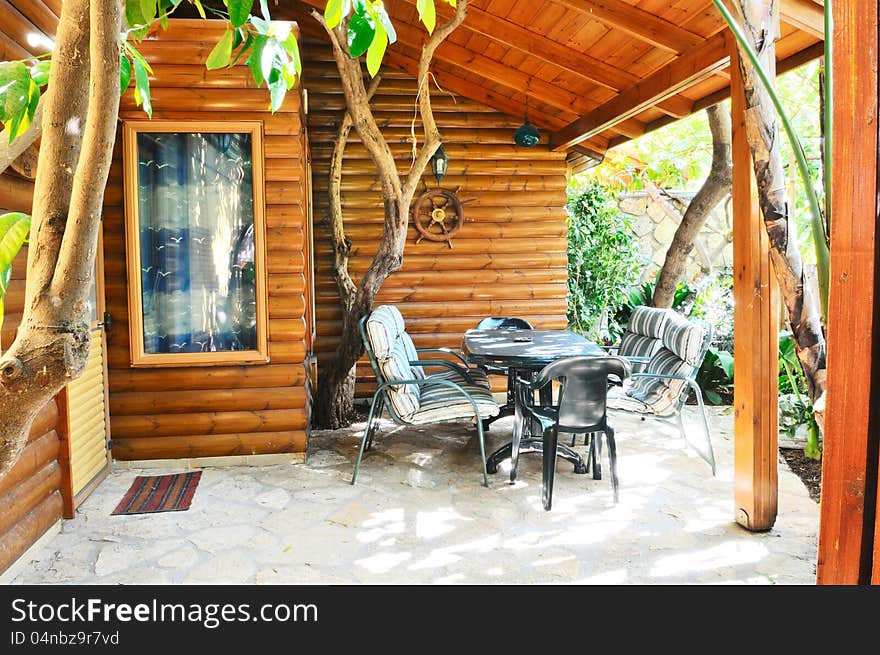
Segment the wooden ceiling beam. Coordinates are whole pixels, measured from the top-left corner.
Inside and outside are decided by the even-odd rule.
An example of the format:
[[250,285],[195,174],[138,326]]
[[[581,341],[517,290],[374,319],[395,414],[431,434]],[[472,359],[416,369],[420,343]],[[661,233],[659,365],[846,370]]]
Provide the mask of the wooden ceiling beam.
[[782,21],[819,39],[824,40],[824,12],[823,5],[817,3],[812,0],[782,0],[780,8],[780,16]]
[[616,98],[589,112],[552,135],[551,144],[555,150],[566,150],[577,143],[600,133],[625,119],[633,117],[659,101],[673,95],[729,65],[731,45],[734,39],[728,30],[715,35],[696,48],[677,58],[656,72],[619,94]]
[[[522,104],[508,97],[491,91],[448,72],[434,69],[432,72],[439,86],[444,90],[478,102],[507,115],[522,116]],[[415,78],[418,72],[418,64],[417,60],[402,53],[389,49],[386,54],[386,64]],[[327,35],[314,20],[308,21],[304,15],[299,23],[301,32],[329,43]],[[534,108],[530,108],[529,113],[530,120],[540,127],[559,125],[559,119]],[[437,95],[436,91],[431,95]]]
[[[537,101],[575,115],[581,114],[590,109],[590,103],[578,94],[527,74],[517,69],[446,40],[437,47],[433,60],[448,64],[525,95]],[[398,39],[401,43],[420,51],[426,35],[422,28],[415,27],[392,15]],[[325,3],[319,0],[302,0],[306,4],[321,10]],[[287,8],[287,14],[293,13]]]
[[554,1],[611,27],[622,30],[641,40],[674,53],[684,53],[700,45],[704,40],[702,36],[688,31],[644,10],[620,0],[554,0]]
[[[777,75],[781,75],[819,57],[824,55],[824,45],[820,42],[808,47],[777,62]],[[726,86],[693,102],[693,114],[730,98],[730,86]],[[675,122],[677,118],[666,116],[647,123],[642,134],[647,134]],[[609,150],[630,140],[630,136],[623,135],[612,138],[609,142]]]
[[[469,6],[466,19],[460,28],[480,35],[495,41],[507,47],[516,49],[544,62],[549,63],[583,79],[617,92],[638,81],[638,76],[548,38],[498,16],[490,14],[474,6]],[[451,16],[453,10],[444,4],[438,4],[438,10],[445,18]],[[415,5],[417,0],[403,0],[409,4]]]

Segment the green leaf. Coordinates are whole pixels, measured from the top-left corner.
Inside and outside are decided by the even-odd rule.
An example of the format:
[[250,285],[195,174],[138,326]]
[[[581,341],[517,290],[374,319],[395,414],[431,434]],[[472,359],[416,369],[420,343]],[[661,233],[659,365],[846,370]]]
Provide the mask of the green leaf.
[[152,107],[151,103],[149,82],[147,70],[139,59],[135,58],[133,62],[135,77],[135,91],[134,96],[136,105],[140,106],[142,105],[145,112],[152,118]]
[[0,120],[9,132],[10,142],[14,139],[11,127],[13,123],[17,126],[27,111],[30,97],[30,87],[34,84],[27,66],[21,60],[11,62],[0,62]]
[[203,6],[200,0],[192,0],[192,4],[194,4],[201,18],[204,19],[206,18],[206,14]]
[[215,70],[229,65],[232,53],[233,31],[228,28],[212,50],[207,59],[206,66],[208,70]]
[[274,113],[280,108],[284,100],[287,91],[287,87],[285,81],[279,78],[279,79],[270,85],[270,110]]
[[368,49],[366,59],[367,67],[371,77],[375,77],[378,72],[388,44],[388,37],[382,24],[380,22],[376,27],[375,36]]
[[[302,63],[297,40],[295,35],[291,32],[285,40],[283,44],[284,49],[290,57],[296,75],[299,76],[302,72]],[[287,88],[291,88],[290,84]]]
[[30,69],[30,74],[36,85],[41,87],[48,84],[51,64],[51,60],[38,60]]
[[150,65],[140,52],[136,50],[136,48],[129,43],[124,44],[127,54],[134,60],[139,61],[144,68],[148,73],[153,74],[153,70]]
[[280,65],[279,50],[281,49],[278,43],[270,38],[266,43],[261,52],[260,65],[262,76],[270,86],[280,78],[282,66]]
[[122,52],[120,52],[120,94],[123,94],[130,84],[131,76],[131,65],[127,56]]
[[347,15],[350,11],[350,0],[329,0],[324,11],[324,19],[328,28],[335,28],[340,22],[343,16]]
[[433,33],[436,23],[436,10],[433,0],[417,0],[417,9],[419,14],[419,18],[426,28],[429,33]]
[[262,85],[264,81],[264,77],[262,73],[261,66],[262,52],[269,38],[261,33],[254,38],[253,45],[247,63],[252,73],[253,78],[258,86]]
[[239,27],[246,23],[250,14],[254,0],[226,0],[225,3],[229,11],[230,20],[235,27]]
[[253,43],[254,38],[252,34],[248,32],[246,39],[241,47],[238,51],[229,66],[235,65],[243,54],[248,51]]
[[380,23],[385,29],[388,40],[388,42],[392,44],[396,42],[397,38],[396,31],[388,14],[383,3],[378,8],[377,13]]
[[348,34],[348,43],[350,55],[356,58],[365,53],[373,41],[376,31],[375,24],[371,16],[365,11],[360,11],[356,10],[349,23]]
[[31,217],[19,211],[0,215],[0,300],[6,291],[11,277],[11,267],[13,261],[28,237],[30,228]]

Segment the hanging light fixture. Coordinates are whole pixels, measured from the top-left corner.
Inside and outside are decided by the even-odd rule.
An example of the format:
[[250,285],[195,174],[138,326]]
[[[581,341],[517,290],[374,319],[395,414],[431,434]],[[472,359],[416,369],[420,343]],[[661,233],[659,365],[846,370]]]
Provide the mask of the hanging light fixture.
[[448,156],[442,144],[441,144],[431,159],[431,167],[434,175],[438,183],[439,184],[444,176],[446,175],[448,167]]
[[532,147],[539,143],[540,139],[540,134],[538,128],[530,123],[528,119],[528,95],[526,95],[525,114],[524,123],[515,131],[514,138],[516,144],[523,147]]

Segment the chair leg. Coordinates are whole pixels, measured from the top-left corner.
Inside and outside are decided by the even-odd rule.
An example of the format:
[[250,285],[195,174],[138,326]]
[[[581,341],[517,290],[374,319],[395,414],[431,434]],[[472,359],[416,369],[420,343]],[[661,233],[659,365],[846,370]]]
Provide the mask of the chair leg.
[[515,420],[514,423],[511,447],[511,467],[509,480],[511,484],[516,483],[518,460],[522,436],[523,434],[523,420],[518,420],[520,421]]
[[545,510],[550,511],[552,504],[552,497],[556,463],[558,437],[558,433],[555,426],[546,429],[543,434],[542,459],[543,468],[542,483],[542,494],[543,506]]
[[710,437],[709,423],[704,403],[701,394],[697,394],[698,405],[699,405],[701,411],[703,422],[704,432],[706,441],[708,456],[707,462],[710,464],[713,476],[716,476],[716,463]]
[[602,432],[597,432],[592,434],[590,449],[593,480],[602,480],[601,458],[602,450]]
[[379,424],[384,411],[385,400],[383,396],[379,401],[374,418],[376,424],[372,425],[368,425],[369,433],[366,446],[366,450],[371,450],[373,445],[375,435],[378,430]]
[[476,419],[476,424],[478,435],[479,448],[480,448],[481,463],[483,475],[483,487],[489,487],[487,468],[483,422],[478,415]]
[[[380,401],[379,397],[383,394],[381,390],[374,395],[369,412],[368,417],[355,466],[350,485],[355,484],[367,442],[371,437],[371,430],[377,405]],[[378,425],[375,427],[378,429]]]
[[605,433],[608,444],[608,452],[609,458],[611,479],[614,502],[617,503],[619,497],[618,493],[619,483],[617,468],[616,445],[613,427],[607,425]]

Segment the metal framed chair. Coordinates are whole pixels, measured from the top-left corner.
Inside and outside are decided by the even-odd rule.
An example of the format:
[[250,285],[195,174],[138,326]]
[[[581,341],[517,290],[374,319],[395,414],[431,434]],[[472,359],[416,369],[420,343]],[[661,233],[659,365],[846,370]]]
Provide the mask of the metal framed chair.
[[[365,450],[369,449],[378,430],[381,415],[386,408],[393,421],[400,425],[419,425],[471,418],[475,420],[479,444],[484,486],[488,486],[483,420],[498,413],[499,407],[493,398],[486,378],[484,383],[477,378],[479,372],[445,360],[425,360],[411,359],[414,348],[404,328],[401,314],[394,306],[384,305],[360,320],[359,327],[366,352],[378,384],[372,399],[351,482],[355,484]],[[427,374],[423,368],[430,365],[442,366],[447,370],[437,374]]]
[[[610,389],[608,395],[608,408],[641,415],[643,419],[649,417],[676,422],[683,440],[695,449],[699,456],[709,464],[714,476],[716,472],[716,463],[712,446],[710,428],[701,390],[696,382],[696,376],[712,340],[713,330],[711,323],[695,320],[690,321],[676,314],[670,314],[662,339],[662,346],[649,360],[643,371],[634,372],[629,383],[619,388]],[[682,410],[691,392],[695,395],[701,416],[705,441],[705,451],[697,448],[687,439],[682,416]]]
[[[506,375],[507,379],[507,387],[506,404],[502,405],[499,414],[486,422],[486,426],[498,419],[513,414],[515,407],[515,387],[517,375],[517,370],[504,367],[488,365],[481,368],[488,374]],[[512,330],[533,330],[533,326],[525,319],[517,317],[487,317],[479,321],[475,328],[481,330],[499,329]]]
[[[622,381],[630,376],[631,367],[625,359],[615,356],[602,357],[570,357],[557,360],[545,367],[532,382],[518,379],[516,385],[517,399],[511,460],[510,482],[516,479],[520,443],[527,421],[537,421],[543,434],[542,459],[542,497],[544,509],[551,510],[559,433],[571,434],[573,440],[580,434],[584,434],[590,445],[588,464],[592,462],[594,479],[600,479],[601,438],[603,434],[607,442],[614,502],[618,501],[619,482],[617,472],[616,447],[613,428],[607,420],[606,401],[609,376],[615,376]],[[532,406],[533,392],[550,384],[555,380],[561,384],[557,406]]]

